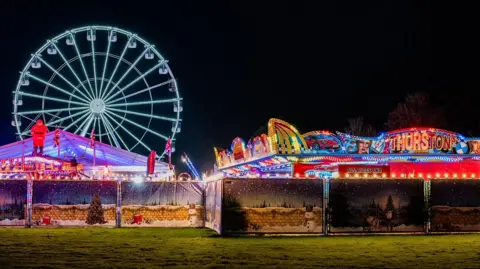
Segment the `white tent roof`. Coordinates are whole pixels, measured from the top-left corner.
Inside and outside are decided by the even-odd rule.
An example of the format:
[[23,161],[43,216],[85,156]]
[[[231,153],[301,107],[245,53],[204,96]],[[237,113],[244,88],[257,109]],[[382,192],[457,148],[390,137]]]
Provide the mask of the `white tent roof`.
[[[115,170],[142,170],[146,171],[148,157],[134,153],[96,141],[95,143],[96,155],[95,161],[96,165],[107,165]],[[70,160],[74,157],[87,168],[93,165],[93,149],[90,145],[90,139],[71,133],[64,131],[60,131],[60,159]],[[33,143],[32,138],[31,138],[5,145],[0,147],[0,159],[4,159],[19,158],[23,156],[31,155],[33,151]],[[58,151],[53,142],[54,132],[50,132],[46,135],[44,151],[44,155],[57,157]],[[166,172],[168,169],[168,164],[164,162],[156,161],[155,172]],[[115,169],[115,167],[119,168],[123,167],[126,169]]]

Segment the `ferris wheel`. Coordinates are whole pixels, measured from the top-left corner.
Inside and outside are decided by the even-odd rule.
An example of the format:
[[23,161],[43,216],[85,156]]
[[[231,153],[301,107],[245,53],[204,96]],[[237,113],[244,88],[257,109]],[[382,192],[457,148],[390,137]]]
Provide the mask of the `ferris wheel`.
[[12,124],[16,129],[17,137],[22,140],[30,136],[30,129],[39,118],[50,128],[59,128],[83,136],[89,136],[93,133],[99,141],[125,150],[139,152],[151,151],[155,147],[163,147],[167,139],[175,140],[175,135],[181,131],[181,113],[183,109],[182,102],[175,78],[166,59],[156,50],[155,46],[135,34],[118,28],[106,26],[89,26],[69,30],[49,40],[33,54],[22,71],[13,96],[13,113]]

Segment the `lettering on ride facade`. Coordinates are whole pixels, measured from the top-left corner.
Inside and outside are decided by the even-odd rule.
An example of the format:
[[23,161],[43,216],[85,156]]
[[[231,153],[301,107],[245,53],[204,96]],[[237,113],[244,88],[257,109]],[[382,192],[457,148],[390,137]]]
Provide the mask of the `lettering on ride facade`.
[[456,144],[458,140],[455,135],[443,134],[440,133],[412,131],[394,135],[391,139],[392,143],[392,149],[395,151],[405,151],[424,152],[428,152],[429,150],[448,151],[452,150]]

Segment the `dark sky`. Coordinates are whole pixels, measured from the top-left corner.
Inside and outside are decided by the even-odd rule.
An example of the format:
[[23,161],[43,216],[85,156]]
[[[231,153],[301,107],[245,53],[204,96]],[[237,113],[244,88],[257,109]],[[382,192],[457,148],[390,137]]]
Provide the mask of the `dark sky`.
[[[427,6],[417,1],[322,1],[169,1],[127,1],[99,1],[94,4],[87,1],[0,1],[1,36],[0,49],[3,53],[0,68],[1,91],[8,97],[15,86],[19,73],[31,54],[50,37],[71,28],[92,24],[112,25],[135,32],[149,41],[169,60],[184,99],[183,130],[177,141],[177,153],[188,152],[199,167],[207,168],[213,160],[213,145],[228,147],[235,136],[247,139],[271,117],[279,117],[294,124],[302,133],[316,129],[343,129],[348,118],[362,115],[380,131],[387,115],[407,93],[423,90],[428,91],[436,104],[448,109],[449,129],[461,132],[478,131],[479,63],[477,17],[470,8],[449,6],[441,8]],[[0,117],[2,126],[6,126],[1,138],[2,144],[14,141],[13,128],[9,126],[12,105],[10,98],[2,98]]]
[[317,180],[305,181],[277,179],[267,179],[259,181],[250,179],[245,180],[232,180],[227,184],[224,185],[225,195],[230,195],[238,199],[241,204],[246,207],[258,207],[264,203],[269,204],[273,207],[279,206],[284,203],[297,208],[302,206],[303,204],[318,207],[322,207],[322,180]]
[[35,183],[34,188],[33,203],[36,204],[41,203],[50,204],[65,205],[67,201],[73,204],[80,204],[84,203],[89,204],[91,201],[94,194],[98,194],[101,198],[102,204],[116,204],[116,186],[114,182],[65,182],[43,181],[41,182]]

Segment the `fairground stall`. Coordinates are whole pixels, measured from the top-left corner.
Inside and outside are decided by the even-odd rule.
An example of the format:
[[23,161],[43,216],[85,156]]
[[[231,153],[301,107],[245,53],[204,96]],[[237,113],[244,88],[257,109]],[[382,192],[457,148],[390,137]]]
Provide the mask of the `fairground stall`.
[[[62,131],[48,133],[45,138],[43,155],[33,154],[33,137],[0,147],[1,164],[0,173],[0,226],[31,226],[35,227],[62,226],[103,226],[118,227],[122,226],[149,227],[203,227],[203,190],[200,182],[190,181],[176,181],[173,172],[167,163],[155,160],[153,155],[144,156],[98,142],[93,145],[91,140],[83,137]],[[59,140],[54,142],[56,134],[59,134]]]
[[433,128],[411,128],[382,133],[375,137],[359,137],[339,132],[315,131],[302,134],[288,122],[272,118],[268,124],[268,133],[246,141],[236,137],[229,149],[215,148],[218,172],[209,178],[209,184],[220,184],[222,189],[221,227],[223,233],[289,233],[406,232],[410,233],[439,232],[480,231],[480,138],[469,138],[457,133]]

